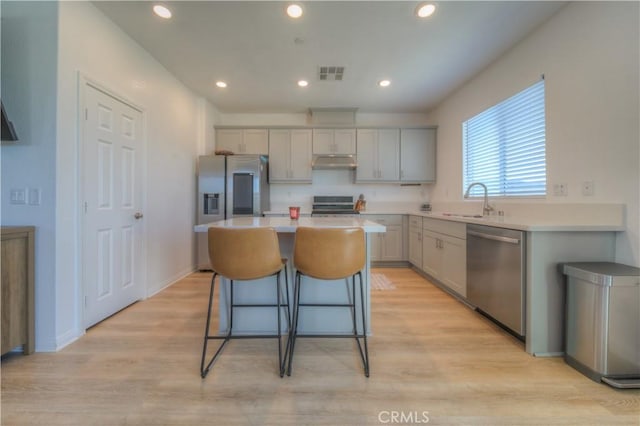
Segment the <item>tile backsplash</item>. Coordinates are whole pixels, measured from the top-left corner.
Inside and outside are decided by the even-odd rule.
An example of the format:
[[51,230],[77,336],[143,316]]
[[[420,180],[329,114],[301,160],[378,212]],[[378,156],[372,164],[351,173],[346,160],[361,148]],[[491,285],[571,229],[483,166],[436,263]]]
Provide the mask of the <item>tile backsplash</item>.
[[364,194],[365,198],[368,202],[402,202],[419,204],[424,201],[428,201],[429,191],[429,185],[402,186],[396,183],[364,184],[354,184],[354,171],[344,170],[313,170],[313,184],[270,184],[270,191],[271,205],[297,205],[310,208],[312,203],[312,196],[317,195],[351,195],[356,199],[360,194]]

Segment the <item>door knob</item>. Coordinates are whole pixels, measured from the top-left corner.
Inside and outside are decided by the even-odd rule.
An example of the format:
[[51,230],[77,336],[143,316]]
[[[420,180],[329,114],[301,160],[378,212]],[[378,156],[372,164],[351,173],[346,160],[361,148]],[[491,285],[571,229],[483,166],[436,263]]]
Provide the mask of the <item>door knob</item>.
[[143,216],[143,214],[139,212],[137,212],[134,214],[134,218],[137,219],[141,219]]

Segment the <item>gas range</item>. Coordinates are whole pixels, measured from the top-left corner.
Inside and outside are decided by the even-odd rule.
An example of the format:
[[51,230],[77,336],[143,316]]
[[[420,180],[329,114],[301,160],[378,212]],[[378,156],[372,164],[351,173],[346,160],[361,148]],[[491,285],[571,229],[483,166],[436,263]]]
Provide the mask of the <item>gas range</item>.
[[313,203],[311,215],[313,217],[328,217],[339,216],[341,217],[356,216],[360,213],[354,209],[354,196],[313,196]]

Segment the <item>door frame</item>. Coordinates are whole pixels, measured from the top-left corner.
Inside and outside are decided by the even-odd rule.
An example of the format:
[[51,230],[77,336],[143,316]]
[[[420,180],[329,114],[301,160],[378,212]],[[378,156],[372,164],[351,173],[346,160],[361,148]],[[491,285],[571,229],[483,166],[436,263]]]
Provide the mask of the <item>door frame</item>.
[[[78,80],[77,140],[78,145],[76,162],[77,178],[76,196],[77,204],[77,217],[81,219],[77,221],[77,255],[76,274],[78,281],[76,300],[77,312],[76,323],[81,334],[86,333],[85,318],[85,309],[86,285],[83,266],[84,262],[84,240],[85,232],[84,193],[83,189],[84,175],[83,161],[84,157],[84,135],[86,100],[86,91],[88,86],[100,91],[140,112],[141,116],[141,150],[142,158],[141,163],[142,171],[140,210],[146,213],[147,197],[147,118],[146,109],[130,99],[113,90],[107,85],[81,72],[78,72]],[[141,222],[141,248],[142,252],[140,256],[141,278],[141,300],[148,298],[147,269],[147,242],[148,238],[146,221]]]

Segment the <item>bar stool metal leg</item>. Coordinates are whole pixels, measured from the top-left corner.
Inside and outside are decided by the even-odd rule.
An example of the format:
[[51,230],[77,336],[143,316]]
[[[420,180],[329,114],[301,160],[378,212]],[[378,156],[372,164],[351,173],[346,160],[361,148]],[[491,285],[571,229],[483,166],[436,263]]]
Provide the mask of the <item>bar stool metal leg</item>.
[[[289,347],[289,339],[283,349],[282,342],[283,326],[282,309],[286,307],[287,325],[291,329],[291,315],[289,303],[288,280],[286,264],[287,260],[281,257],[277,235],[273,228],[263,227],[252,229],[230,229],[212,226],[208,231],[208,240],[210,264],[214,272],[211,284],[200,369],[202,378],[205,378],[228,341],[232,339],[263,338],[272,338],[278,340],[278,368],[281,378],[284,374],[284,368]],[[240,334],[233,334],[235,310],[246,308],[273,308],[277,310],[276,318],[277,322],[276,333]],[[249,285],[258,285],[253,281],[267,277],[276,278],[276,300],[265,303],[236,303],[235,287],[236,281],[247,281]],[[215,280],[219,276],[228,279],[229,301],[220,299],[219,304],[226,307],[228,323],[226,334],[212,334],[210,330],[213,311]],[[207,358],[208,340],[224,339],[208,363]],[[285,305],[283,300],[281,275],[282,269],[285,269],[285,280],[287,289]],[[256,256],[250,259],[250,265],[242,266],[248,255],[255,252]]]
[[294,296],[293,294],[294,302],[293,318],[292,322],[293,324],[289,334],[290,347],[287,374],[289,376],[291,375],[292,367],[292,362],[297,332],[299,313],[300,291],[300,286],[301,274],[296,271],[294,282]]
[[[361,271],[351,276],[352,303],[343,305],[339,304],[318,304],[315,306],[345,306],[350,308],[352,316],[353,326],[353,335],[333,335],[329,336],[317,335],[318,336],[303,335],[303,337],[351,337],[355,338],[363,365],[365,377],[369,377],[369,361],[366,331],[366,322],[363,282]],[[298,271],[295,276],[293,327],[290,332],[289,340],[290,347],[287,371],[287,375],[290,376],[292,371],[292,363],[296,340],[298,333],[297,329],[298,325],[300,306],[301,282],[302,275]],[[358,307],[356,295],[356,274],[358,279],[360,298],[360,307],[363,333],[359,333],[358,329],[356,312]],[[364,340],[361,343],[360,339]]]
[[[280,271],[276,274],[276,281],[277,303],[274,305],[236,305],[234,297],[234,280],[229,281],[230,294],[229,313],[229,322],[227,332],[224,336],[210,334],[211,317],[213,309],[213,299],[215,284],[215,280],[219,275],[215,273],[212,277],[207,316],[200,370],[202,379],[206,377],[215,361],[231,338],[263,338],[276,337],[278,340],[278,364],[280,377],[284,377],[285,367],[290,346],[290,339],[288,338],[284,351],[282,348],[282,320],[281,311],[283,307],[286,309],[287,323],[289,328],[287,336],[292,327],[289,296],[288,291],[288,278],[285,277],[287,289],[285,294],[286,304],[283,304]],[[235,307],[250,307],[253,306],[257,307],[268,306],[274,307],[278,310],[277,317],[277,335],[250,335],[232,336],[234,311]],[[208,341],[215,339],[224,339],[213,356],[205,366],[205,362],[208,345]]]
[[[364,308],[365,304],[364,297],[363,283],[361,271],[356,274],[359,276],[361,308],[363,331],[362,336],[364,343],[364,353],[363,351],[358,336],[356,338],[362,359],[366,377],[369,377],[369,362],[367,342],[366,327],[366,322]],[[355,288],[355,277],[354,275],[353,280],[354,290]],[[356,337],[358,334],[356,329],[356,331]],[[355,298],[354,301],[355,304]]]
[[[284,266],[284,292],[286,300],[286,304],[281,304],[282,290],[283,290],[280,285],[280,281],[278,281],[278,336],[278,354],[280,361],[280,377],[284,376],[285,369],[291,343],[291,314],[289,300],[289,276],[286,263]],[[281,322],[280,315],[280,311],[283,306],[286,307],[287,319],[287,343],[284,350],[284,358],[281,354],[282,342],[282,335],[280,327]]]
[[[228,341],[231,334],[231,325],[228,332],[219,348],[205,367],[205,361],[207,350],[208,340],[218,337],[209,335],[213,300],[215,279],[218,276],[215,272],[212,278],[208,307],[208,311],[204,338],[203,351],[201,361],[201,377],[205,378],[214,362]],[[233,289],[233,282],[231,282],[231,289]],[[231,295],[233,294],[233,291],[231,290]]]

